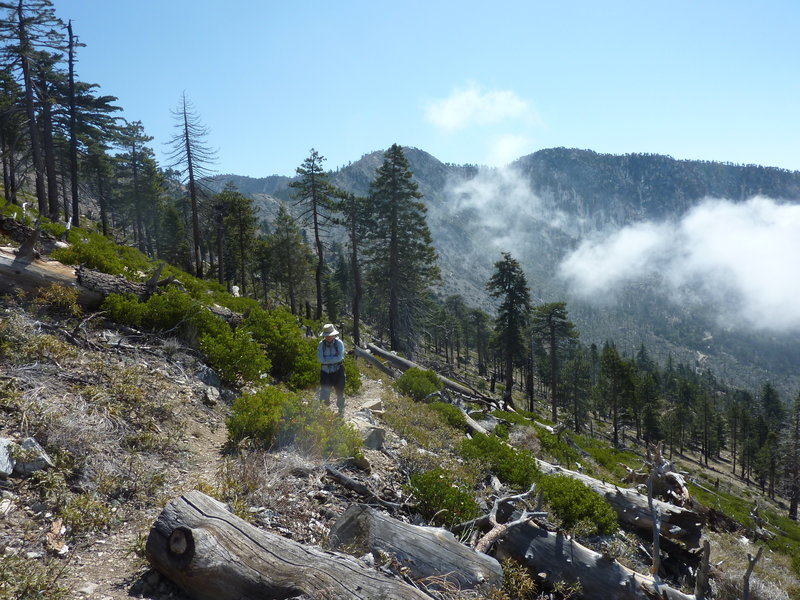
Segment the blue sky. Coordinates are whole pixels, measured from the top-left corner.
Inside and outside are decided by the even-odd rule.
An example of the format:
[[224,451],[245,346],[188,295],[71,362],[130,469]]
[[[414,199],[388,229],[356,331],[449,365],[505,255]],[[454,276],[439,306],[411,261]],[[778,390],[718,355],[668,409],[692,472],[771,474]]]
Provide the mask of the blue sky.
[[313,147],[326,157],[331,170],[396,143],[425,150],[444,162],[501,165],[538,149],[563,146],[616,154],[647,152],[686,158],[800,169],[800,3],[795,0],[757,2],[733,0],[611,1],[407,1],[403,2],[246,0],[53,0],[58,17],[72,19],[75,32],[87,46],[79,50],[78,77],[101,85],[101,91],[118,97],[127,120],[141,120],[161,163],[175,130],[173,111],[184,91],[210,133],[208,144],[219,152],[215,171],[253,176],[292,175]]

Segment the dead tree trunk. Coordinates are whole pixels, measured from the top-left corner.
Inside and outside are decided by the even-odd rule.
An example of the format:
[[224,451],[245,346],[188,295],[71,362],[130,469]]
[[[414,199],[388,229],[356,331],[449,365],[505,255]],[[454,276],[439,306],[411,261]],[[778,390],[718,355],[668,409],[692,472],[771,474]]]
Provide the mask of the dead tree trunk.
[[[437,373],[437,376],[444,386],[458,393],[491,405],[497,405],[495,400],[482,394],[475,390],[445,377]],[[424,368],[416,363],[398,356],[373,344],[367,344],[367,348],[374,354],[381,357],[390,362],[396,367],[404,371],[410,368]]]
[[348,555],[329,552],[306,546],[256,528],[227,511],[223,504],[197,491],[193,491],[170,502],[155,521],[147,541],[146,552],[152,566],[174,582],[195,600],[261,600],[265,598],[283,599],[304,595],[316,598],[338,598],[352,600],[383,598],[390,600],[429,600],[429,596],[414,587],[366,567]]
[[485,554],[477,552],[458,542],[452,532],[439,528],[414,526],[392,518],[365,505],[351,505],[331,530],[330,537],[334,548],[345,547],[360,552],[371,552],[377,561],[382,556],[388,556],[397,561],[403,568],[408,568],[411,578],[432,589],[450,588],[471,589],[483,586],[498,587],[502,585],[502,569],[496,560]]
[[[646,496],[628,488],[623,488],[538,460],[538,464],[545,474],[563,474],[582,482],[604,497],[616,511],[619,521],[624,525],[645,531],[651,535],[654,524],[653,515]],[[658,510],[660,518],[659,529],[662,536],[682,542],[691,548],[698,547],[702,533],[703,517],[697,512],[665,502],[653,498],[653,504]]]
[[501,560],[510,558],[524,565],[530,570],[543,576],[545,584],[558,582],[579,583],[581,587],[580,597],[586,600],[651,600],[655,599],[670,600],[694,600],[694,596],[684,593],[669,586],[658,583],[651,577],[637,573],[623,566],[612,557],[597,553],[568,538],[561,532],[548,532],[529,523],[509,530],[495,545],[495,557]]

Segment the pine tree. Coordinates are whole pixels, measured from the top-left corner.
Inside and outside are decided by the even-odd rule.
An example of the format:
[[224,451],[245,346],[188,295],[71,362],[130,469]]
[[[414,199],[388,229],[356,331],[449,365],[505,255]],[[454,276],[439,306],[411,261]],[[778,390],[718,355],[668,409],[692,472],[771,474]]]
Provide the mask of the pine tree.
[[324,250],[322,240],[322,233],[329,219],[329,214],[331,207],[331,197],[332,190],[322,164],[327,159],[312,148],[309,156],[296,171],[298,179],[289,183],[289,187],[294,190],[291,195],[303,209],[300,213],[299,217],[301,221],[310,222],[312,227],[317,258],[315,273],[316,297],[316,307],[315,318],[320,321],[323,310],[323,278],[325,267]]
[[209,132],[202,124],[194,108],[184,93],[177,108],[172,111],[178,133],[168,142],[172,147],[172,151],[168,158],[171,167],[180,167],[188,187],[191,210],[192,238],[194,273],[199,278],[203,278],[199,200],[200,192],[200,180],[211,174],[211,164],[216,160],[216,153],[208,147],[206,140]]
[[555,302],[539,306],[534,309],[531,326],[532,331],[542,348],[546,348],[548,361],[547,366],[547,379],[551,394],[551,418],[554,423],[558,423],[558,409],[561,391],[559,387],[560,365],[561,360],[570,345],[578,336],[574,325],[568,318],[565,302]]
[[494,323],[496,335],[495,345],[503,360],[505,380],[505,389],[504,402],[513,406],[511,395],[514,380],[513,375],[513,366],[526,356],[528,347],[526,333],[531,311],[531,303],[530,294],[526,278],[518,262],[507,251],[501,260],[495,263],[495,271],[486,286],[491,297],[500,301]]
[[633,365],[622,359],[613,345],[606,344],[601,354],[600,360],[599,395],[604,406],[611,416],[612,424],[612,442],[614,447],[620,447],[620,440],[619,433],[626,420],[629,408],[635,391]]
[[[360,334],[360,327],[363,295],[362,272],[362,255],[366,242],[367,230],[369,226],[369,199],[338,189],[333,189],[333,209],[337,215],[334,222],[344,227],[347,235],[350,253],[349,258],[350,276],[352,283],[352,292],[351,303],[353,318],[353,343],[357,346],[361,345]],[[343,266],[344,262],[340,260],[339,266]]]
[[40,214],[44,215],[50,212],[46,184],[44,151],[37,114],[35,93],[38,84],[35,80],[39,60],[50,55],[47,51],[53,50],[57,52],[64,49],[64,37],[59,31],[64,24],[56,17],[51,0],[18,0],[17,3],[1,3],[0,8],[8,12],[0,21],[0,35],[7,44],[4,49],[7,63],[18,65],[21,72],[24,108],[26,114],[34,174],[36,195]]
[[439,280],[437,257],[426,220],[426,207],[418,200],[422,197],[401,147],[395,144],[385,153],[383,164],[378,169],[369,191],[371,223],[367,233],[367,257],[370,279],[375,297],[386,312],[391,349],[413,353],[415,342],[414,327],[418,318],[419,306],[430,285]]
[[273,224],[274,231],[267,236],[268,251],[272,268],[271,279],[283,289],[292,313],[298,314],[304,289],[309,278],[312,255],[310,249],[303,240],[300,229],[295,221],[291,216],[285,206],[281,205],[279,212]]
[[225,233],[224,237],[225,243],[218,260],[227,265],[225,270],[229,275],[228,279],[240,284],[242,294],[247,294],[248,288],[248,277],[250,276],[253,248],[255,244],[257,220],[253,199],[245,196],[229,182],[216,198],[220,210],[224,215],[223,224]]

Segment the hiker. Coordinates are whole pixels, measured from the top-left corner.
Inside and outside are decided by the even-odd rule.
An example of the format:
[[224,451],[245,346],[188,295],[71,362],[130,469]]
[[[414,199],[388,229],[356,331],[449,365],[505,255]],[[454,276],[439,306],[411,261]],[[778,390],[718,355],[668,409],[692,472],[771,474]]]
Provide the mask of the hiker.
[[345,350],[343,342],[337,337],[339,334],[334,325],[330,324],[325,324],[320,335],[323,339],[319,342],[317,350],[317,357],[321,365],[319,398],[326,406],[330,406],[330,397],[331,387],[336,388],[339,417],[344,417],[345,402],[344,393],[345,383],[344,354]]

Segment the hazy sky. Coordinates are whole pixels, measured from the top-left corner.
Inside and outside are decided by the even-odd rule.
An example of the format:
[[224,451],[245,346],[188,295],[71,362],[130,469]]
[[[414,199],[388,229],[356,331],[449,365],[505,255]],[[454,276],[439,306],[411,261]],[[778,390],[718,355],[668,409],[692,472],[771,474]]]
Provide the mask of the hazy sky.
[[538,149],[563,146],[617,154],[647,152],[686,158],[800,169],[800,41],[800,3],[795,0],[755,2],[735,0],[609,1],[408,1],[404,2],[243,0],[53,0],[59,18],[70,19],[85,48],[79,50],[78,77],[101,85],[101,91],[118,97],[126,119],[142,121],[160,160],[175,129],[172,113],[184,91],[210,132],[209,145],[219,150],[218,172],[255,176],[292,175],[313,147],[328,159],[326,167],[335,168],[394,143],[421,148],[444,162],[501,165]]

